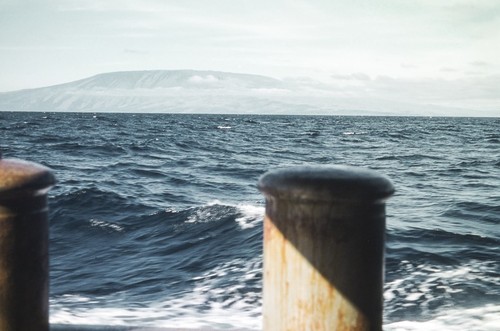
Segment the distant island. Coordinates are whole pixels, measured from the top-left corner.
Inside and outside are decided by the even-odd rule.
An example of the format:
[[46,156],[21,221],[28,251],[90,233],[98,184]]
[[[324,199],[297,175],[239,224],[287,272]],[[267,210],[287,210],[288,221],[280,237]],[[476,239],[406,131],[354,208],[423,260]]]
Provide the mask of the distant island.
[[454,109],[430,105],[421,105],[369,98],[356,98],[343,96],[331,87],[318,84],[307,84],[298,80],[282,80],[260,75],[194,70],[152,70],[148,71],[130,71],[105,73],[63,84],[39,88],[0,93],[0,111],[52,111],[75,112],[116,112],[193,113],[268,114],[347,115],[438,115]]

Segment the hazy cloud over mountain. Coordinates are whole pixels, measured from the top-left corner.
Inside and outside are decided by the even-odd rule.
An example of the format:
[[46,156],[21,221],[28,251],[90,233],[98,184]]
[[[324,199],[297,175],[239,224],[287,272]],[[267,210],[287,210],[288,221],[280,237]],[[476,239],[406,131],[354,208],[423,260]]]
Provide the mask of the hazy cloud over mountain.
[[[351,82],[353,86],[327,84],[304,78],[280,80],[266,76],[210,71],[178,70],[174,71],[156,70],[107,73],[68,83],[42,88],[23,90],[15,92],[0,93],[0,110],[117,112],[223,113],[292,114],[408,115],[445,115],[452,112],[456,115],[493,116],[494,113],[482,110],[466,109],[442,103],[442,99],[432,100],[432,92],[424,93],[426,89],[418,89],[421,95],[412,95],[411,92],[419,82],[404,82],[385,77],[373,79],[358,74],[334,79]],[[392,97],[394,88],[405,89],[409,91],[405,96],[404,91],[399,91],[400,99]],[[449,86],[450,93],[460,90],[461,86]],[[488,96],[471,94],[471,100],[480,99]]]

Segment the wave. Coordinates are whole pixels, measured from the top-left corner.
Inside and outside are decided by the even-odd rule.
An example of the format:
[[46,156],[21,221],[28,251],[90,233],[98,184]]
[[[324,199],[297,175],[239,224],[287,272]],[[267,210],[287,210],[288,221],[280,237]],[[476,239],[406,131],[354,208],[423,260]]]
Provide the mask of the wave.
[[[76,203],[79,208],[87,208],[87,212],[83,214],[76,211],[68,214],[68,209],[56,208],[54,218],[59,219],[51,224],[51,243],[53,292],[57,295],[73,293],[77,287],[80,294],[100,296],[107,292],[132,291],[131,297],[139,298],[148,301],[161,293],[172,293],[181,292],[192,285],[189,280],[192,275],[205,272],[223,261],[230,261],[238,258],[249,259],[260,257],[261,253],[262,231],[257,225],[261,223],[264,207],[245,204],[237,205],[225,204],[215,201],[199,206],[175,209],[171,208],[151,212],[151,208],[137,207],[123,213],[123,203],[101,212],[96,216],[91,212],[93,200],[86,197],[96,197],[103,205],[94,210],[106,207],[106,203],[98,198],[103,196],[103,192],[80,190],[78,195],[83,195],[78,199],[71,199],[72,203]],[[168,289],[159,290],[158,286],[166,283],[170,284]],[[121,198],[116,195],[107,195],[113,200],[120,202]],[[226,279],[229,284],[236,279]],[[67,277],[74,277],[75,281],[70,281]],[[142,284],[141,288],[137,288],[138,283]]]
[[454,204],[443,213],[442,216],[455,218],[467,220],[471,220],[484,222],[494,224],[500,224],[500,218],[497,216],[500,215],[500,205],[495,205],[482,202],[467,201],[465,202],[458,202]]
[[384,331],[440,331],[444,330],[451,331],[497,331],[500,324],[500,305],[486,304],[486,305],[477,307],[461,309],[455,309],[451,308],[445,309],[440,309],[438,313],[434,313],[432,318],[428,319],[420,320],[410,317],[406,320],[388,323],[384,325]]
[[[153,319],[179,321],[179,326],[208,326],[210,320],[219,326],[233,318],[258,327],[260,303],[259,263],[262,253],[263,198],[255,186],[259,176],[269,168],[310,164],[349,164],[368,167],[391,176],[398,192],[389,202],[386,271],[390,299],[386,306],[387,322],[393,329],[415,321],[415,327],[430,325],[453,309],[466,312],[498,301],[498,270],[491,263],[498,260],[499,234],[498,230],[499,198],[494,194],[499,188],[497,147],[499,122],[486,119],[367,117],[324,117],[137,114],[1,113],[0,136],[4,157],[24,158],[53,167],[58,183],[50,192],[51,306],[58,319],[84,323],[92,319],[91,311],[105,324],[127,323],[155,325]],[[452,329],[459,324],[447,319]]]
[[79,294],[67,294],[51,297],[50,304],[51,309],[50,320],[51,324],[123,325],[138,325],[146,327],[195,328],[225,329],[234,328],[245,330],[259,330],[261,326],[261,257],[249,259],[235,259],[228,262],[219,264],[203,273],[192,277],[190,281],[194,284],[191,288],[173,295],[167,295],[150,302],[138,302],[129,297],[126,306],[121,305],[120,295],[112,295],[92,297]]
[[[472,308],[470,298],[478,295],[482,297],[483,302],[495,302],[500,294],[498,290],[500,283],[496,263],[474,260],[461,263],[455,266],[433,264],[426,262],[419,262],[404,260],[398,264],[399,275],[385,283],[384,299],[385,307],[384,313],[386,320],[407,322],[393,322],[391,327],[413,325],[408,324],[408,320],[416,320],[425,321],[428,317],[446,315],[448,310],[465,311]],[[453,318],[445,321],[452,326],[458,327],[465,320]],[[466,330],[479,330],[480,324],[475,324],[475,328]],[[425,322],[419,322],[414,325],[426,325]],[[412,329],[397,329],[387,328],[391,330],[414,330]],[[448,330],[453,328],[443,327]]]
[[483,236],[478,234],[463,232],[457,232],[458,228],[453,232],[438,228],[430,229],[413,228],[408,230],[397,230],[387,231],[388,242],[394,244],[395,249],[400,242],[402,248],[413,244],[420,245],[424,248],[428,245],[439,244],[448,246],[451,250],[457,246],[468,247],[478,245],[496,245],[500,244],[500,239],[493,236]]

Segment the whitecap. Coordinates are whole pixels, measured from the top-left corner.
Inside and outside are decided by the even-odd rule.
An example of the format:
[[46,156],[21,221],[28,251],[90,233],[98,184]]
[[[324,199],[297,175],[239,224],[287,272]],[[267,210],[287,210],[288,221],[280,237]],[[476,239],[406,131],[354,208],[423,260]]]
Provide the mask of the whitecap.
[[98,227],[103,229],[110,230],[116,232],[121,232],[125,229],[123,227],[117,224],[100,220],[96,219],[91,219],[90,221],[90,225],[93,227]]
[[259,206],[245,203],[239,204],[226,203],[219,200],[212,200],[201,207],[191,208],[196,210],[187,218],[186,223],[202,223],[210,221],[220,216],[221,211],[216,208],[211,208],[214,206],[228,207],[233,208],[237,215],[235,222],[239,225],[241,229],[247,229],[252,228],[261,224],[264,216],[265,210],[264,206]]
[[236,218],[235,222],[236,221],[242,229],[249,229],[261,224],[262,219],[263,220],[265,209],[263,206],[258,206],[247,204],[241,204],[236,206],[242,215],[242,216]]
[[436,316],[431,319],[423,321],[415,321],[409,320],[390,323],[384,325],[384,330],[389,331],[440,331],[444,330],[451,331],[497,331],[500,324],[500,305],[489,304],[483,306],[465,309],[446,309],[439,312]]
[[[248,281],[256,279],[261,271],[261,258],[257,257],[249,260],[237,259],[222,263],[202,274],[191,279],[196,284],[191,290],[173,298],[168,297],[152,302],[140,307],[122,304],[115,303],[113,298],[109,296],[98,297],[93,300],[77,295],[65,295],[52,298],[50,304],[50,324],[119,325],[162,328],[219,329],[260,330],[262,322],[261,311],[261,290],[252,291],[242,290],[246,288]],[[228,273],[233,281],[229,285],[222,287],[220,283],[227,279]]]

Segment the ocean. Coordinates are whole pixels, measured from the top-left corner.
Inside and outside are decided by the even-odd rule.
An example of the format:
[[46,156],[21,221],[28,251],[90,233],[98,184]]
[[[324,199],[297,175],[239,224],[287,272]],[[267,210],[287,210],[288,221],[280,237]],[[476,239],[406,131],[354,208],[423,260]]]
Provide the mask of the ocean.
[[262,256],[262,223],[264,212],[264,198],[256,187],[257,179],[268,170],[290,166],[343,164],[370,168],[389,177],[397,190],[387,202],[387,227],[384,302],[384,330],[500,330],[500,118],[304,116],[84,113],[0,112],[0,148],[4,158],[21,158],[51,167],[57,179],[57,185],[49,192],[50,220],[50,322],[57,324],[136,325],[140,326],[260,330],[261,326]]

